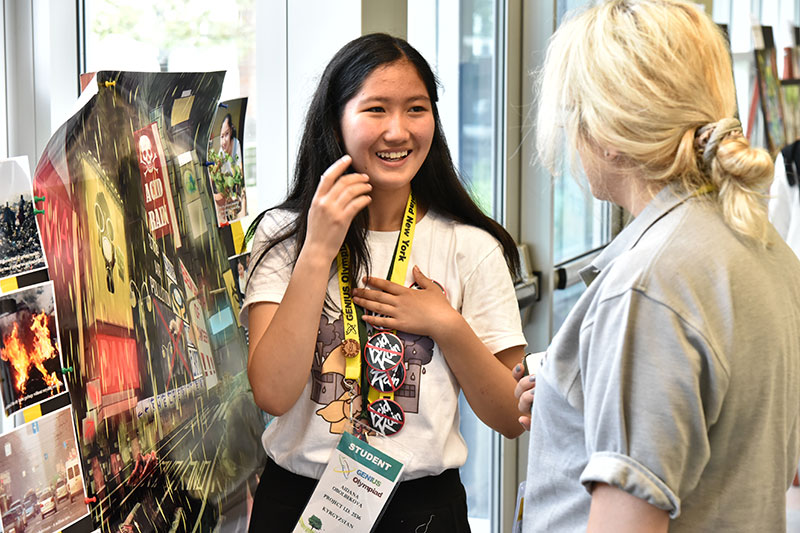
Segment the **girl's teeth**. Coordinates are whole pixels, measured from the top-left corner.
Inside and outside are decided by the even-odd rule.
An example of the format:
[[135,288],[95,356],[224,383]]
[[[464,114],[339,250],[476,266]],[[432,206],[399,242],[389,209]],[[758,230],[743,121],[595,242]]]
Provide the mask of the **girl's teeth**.
[[405,157],[408,155],[408,151],[404,151],[400,152],[380,152],[376,155],[383,159],[393,160],[397,160]]

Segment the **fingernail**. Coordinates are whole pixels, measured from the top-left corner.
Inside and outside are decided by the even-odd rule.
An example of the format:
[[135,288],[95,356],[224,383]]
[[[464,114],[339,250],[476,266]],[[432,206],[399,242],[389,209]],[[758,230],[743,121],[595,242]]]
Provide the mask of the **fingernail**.
[[534,382],[536,381],[536,377],[535,375],[531,375],[530,377],[529,375],[529,380],[530,382]]
[[519,364],[517,364],[514,369],[514,372],[520,372],[521,370],[521,365]]

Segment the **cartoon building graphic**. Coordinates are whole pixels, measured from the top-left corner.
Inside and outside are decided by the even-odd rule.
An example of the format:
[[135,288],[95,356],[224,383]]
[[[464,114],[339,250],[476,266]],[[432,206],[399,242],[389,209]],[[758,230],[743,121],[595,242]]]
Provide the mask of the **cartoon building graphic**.
[[[320,320],[320,326],[312,366],[312,382],[311,399],[317,403],[325,406],[316,413],[332,423],[332,432],[339,432],[340,426],[339,422],[346,406],[336,404],[348,401],[350,389],[345,382],[345,358],[340,347],[343,337],[343,322],[340,317],[331,323],[324,314]],[[395,399],[406,413],[417,413],[419,408],[419,396],[421,392],[422,378],[425,373],[424,366],[431,361],[433,354],[433,341],[428,337],[422,337],[399,332],[398,336],[404,341],[404,363],[406,371],[406,378],[404,383],[394,394]]]

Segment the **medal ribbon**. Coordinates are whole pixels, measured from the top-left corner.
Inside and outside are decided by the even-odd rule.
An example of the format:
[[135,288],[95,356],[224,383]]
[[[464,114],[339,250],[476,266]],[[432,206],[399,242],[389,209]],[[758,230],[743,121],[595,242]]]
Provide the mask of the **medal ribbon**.
[[[337,257],[337,271],[344,329],[344,340],[353,340],[358,343],[360,348],[365,345],[366,331],[359,326],[361,320],[361,310],[353,304],[351,293],[350,266],[350,255],[349,248],[343,244]],[[361,363],[361,356],[357,357],[345,357],[346,366],[345,373],[345,379],[358,381],[360,377]],[[363,330],[363,340],[361,334]]]
[[[363,352],[366,346],[366,329],[361,318],[363,310],[352,302],[351,292],[352,284],[350,268],[350,255],[348,247],[343,244],[337,257],[337,273],[342,311],[345,340],[352,339],[359,341],[360,357],[346,357],[345,379],[356,380],[359,384],[363,383],[362,390],[362,412],[366,412],[367,405],[381,398],[394,399],[394,392],[384,393],[369,386],[367,375],[367,364],[362,364]],[[397,284],[404,285],[409,263],[416,222],[417,204],[412,192],[407,201],[402,224],[388,273],[387,279]]]

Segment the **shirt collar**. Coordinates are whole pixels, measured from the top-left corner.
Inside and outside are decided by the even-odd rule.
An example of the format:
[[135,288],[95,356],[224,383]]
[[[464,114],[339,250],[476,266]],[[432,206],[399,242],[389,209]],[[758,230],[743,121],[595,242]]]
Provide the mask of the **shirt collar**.
[[636,218],[627,225],[605,248],[591,263],[578,272],[587,287],[609,263],[622,253],[633,248],[647,231],[659,220],[668,213],[691,197],[697,194],[692,192],[677,192],[674,187],[667,185],[661,189]]

